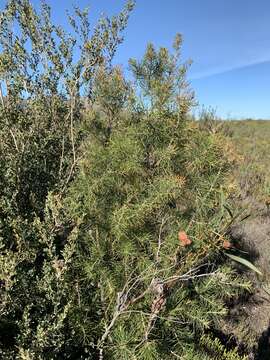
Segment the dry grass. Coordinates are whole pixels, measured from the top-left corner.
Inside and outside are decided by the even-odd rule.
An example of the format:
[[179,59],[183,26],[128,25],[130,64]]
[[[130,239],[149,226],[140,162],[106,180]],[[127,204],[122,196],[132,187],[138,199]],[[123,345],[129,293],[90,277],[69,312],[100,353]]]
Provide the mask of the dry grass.
[[235,178],[238,180],[240,191],[241,200],[246,200],[262,205],[266,206],[270,196],[270,121],[256,120],[246,120],[244,121],[230,121],[227,125],[230,130],[232,138],[236,148],[243,158],[241,165],[235,170]]
[[[232,237],[251,253],[255,255],[253,259],[258,267],[264,272],[264,279],[256,279],[255,275],[251,275],[255,281],[254,294],[247,303],[238,304],[234,307],[226,324],[227,331],[235,334],[237,338],[252,347],[262,338],[269,328],[270,293],[265,292],[265,288],[269,288],[270,280],[270,170],[270,121],[264,121],[247,120],[243,121],[231,121],[224,124],[226,131],[230,135],[235,146],[242,159],[239,165],[234,170],[233,178],[237,185],[236,195],[234,200],[235,206],[246,210],[251,216],[244,222],[234,226],[231,233]],[[269,359],[270,353],[269,348],[261,350],[267,352],[267,355],[259,355],[259,359]]]

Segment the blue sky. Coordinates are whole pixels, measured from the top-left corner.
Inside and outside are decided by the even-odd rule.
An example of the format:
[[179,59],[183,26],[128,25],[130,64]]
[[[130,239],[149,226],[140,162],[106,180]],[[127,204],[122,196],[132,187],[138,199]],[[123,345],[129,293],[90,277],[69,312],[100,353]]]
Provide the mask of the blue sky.
[[[174,37],[177,32],[182,33],[184,38],[183,55],[184,60],[190,58],[194,61],[188,77],[201,105],[210,106],[216,109],[218,115],[228,118],[240,118],[249,117],[270,119],[270,0],[137,0],[137,5],[131,17],[125,36],[125,42],[119,48],[115,61],[126,66],[130,57],[141,57],[148,42],[152,42],[158,46],[170,46]],[[94,19],[102,12],[109,14],[117,13],[123,6],[125,0],[48,0],[52,7],[55,20],[64,24],[64,8],[70,8],[73,3],[82,7],[89,5]],[[37,5],[40,0],[32,0]]]

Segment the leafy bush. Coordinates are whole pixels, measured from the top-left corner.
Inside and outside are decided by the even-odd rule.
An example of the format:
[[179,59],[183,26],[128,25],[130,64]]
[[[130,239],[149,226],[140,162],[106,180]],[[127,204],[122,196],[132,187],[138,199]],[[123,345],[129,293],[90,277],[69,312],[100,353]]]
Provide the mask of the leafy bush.
[[[1,130],[0,177],[1,181],[0,204],[0,297],[0,352],[3,359],[170,359],[174,358],[196,359],[232,358],[238,350],[226,351],[219,342],[211,337],[226,312],[226,301],[249,288],[226,263],[222,255],[226,232],[231,220],[224,208],[226,200],[226,178],[234,161],[233,151],[223,135],[191,120],[189,113],[195,101],[185,77],[190,63],[181,63],[180,53],[182,41],[181,36],[176,36],[173,55],[165,47],[158,50],[149,44],[142,61],[130,60],[130,66],[135,82],[131,83],[125,79],[120,69],[110,64],[134,4],[128,3],[122,13],[112,19],[102,18],[90,36],[88,12],[75,9],[77,17],[69,19],[76,35],[70,35],[50,22],[50,9],[45,3],[39,15],[28,0],[9,1],[1,14],[0,22]],[[73,59],[74,51],[79,48],[82,54],[77,62]],[[11,30],[14,23],[20,30],[18,34]],[[206,331],[210,335],[200,338]]]
[[[81,131],[82,113],[85,106],[91,103],[91,83],[96,69],[101,66],[108,68],[116,48],[122,40],[121,34],[126,25],[128,17],[133,5],[128,3],[122,13],[112,18],[101,18],[94,30],[90,29],[88,12],[75,9],[75,16],[69,16],[72,33],[68,33],[51,23],[51,8],[43,2],[40,15],[28,0],[9,0],[0,15],[0,95],[1,99],[0,114],[0,238],[1,256],[0,260],[1,302],[0,339],[1,357],[29,359],[77,356],[83,351],[64,321],[71,306],[73,294],[69,279],[63,280],[59,273],[60,269],[66,270],[66,263],[71,255],[72,241],[76,227],[69,219],[65,219],[62,225],[56,217],[58,206],[49,194],[55,192],[60,200],[76,172],[76,167],[80,157],[79,146],[84,136]],[[65,266],[60,266],[65,259]]]

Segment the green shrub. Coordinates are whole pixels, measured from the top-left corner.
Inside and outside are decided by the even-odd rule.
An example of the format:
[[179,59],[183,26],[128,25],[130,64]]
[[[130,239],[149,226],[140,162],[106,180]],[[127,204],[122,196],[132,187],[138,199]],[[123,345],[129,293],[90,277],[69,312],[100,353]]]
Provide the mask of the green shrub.
[[[134,85],[125,79],[120,69],[112,67],[111,62],[133,6],[130,2],[119,15],[111,19],[102,18],[91,33],[87,12],[75,8],[76,17],[68,17],[75,35],[68,34],[50,21],[50,8],[44,3],[39,15],[28,0],[9,0],[0,15],[0,82],[1,86],[0,151],[0,354],[3,359],[127,359],[218,358],[231,359],[238,350],[226,351],[217,340],[210,336],[219,325],[219,321],[226,313],[226,301],[248,288],[227,264],[222,256],[226,230],[231,219],[224,207],[226,200],[226,179],[234,160],[233,152],[223,134],[191,120],[190,111],[195,102],[185,76],[190,63],[181,63],[180,54],[182,39],[176,36],[173,55],[164,48],[157,50],[149,44],[142,61],[131,60],[130,65],[135,81]],[[73,58],[75,48],[80,48],[81,55],[76,63]],[[210,335],[199,340],[206,330]]]
[[[220,318],[226,314],[225,301],[247,288],[247,284],[239,282],[233,271],[218,261],[226,227],[230,220],[223,210],[225,191],[224,180],[233,162],[226,140],[221,134],[201,128],[189,119],[189,112],[194,102],[194,98],[185,79],[187,67],[179,62],[181,38],[177,36],[174,54],[170,55],[166,49],[157,50],[150,44],[141,63],[134,60],[130,62],[138,89],[126,91],[134,97],[123,96],[127,85],[117,70],[107,74],[103,81],[98,75],[95,90],[97,107],[88,118],[90,133],[83,145],[84,157],[80,163],[80,171],[70,190],[66,201],[70,217],[80,222],[78,257],[75,266],[81,269],[84,276],[84,286],[91,287],[91,301],[95,304],[97,317],[94,322],[89,321],[82,329],[83,320],[87,314],[82,312],[78,330],[87,338],[92,339],[95,331],[95,346],[100,358],[169,359],[175,357],[193,359],[196,353],[203,354],[208,352],[200,345],[199,338],[203,332],[217,326]],[[114,117],[110,111],[111,91],[114,91],[116,113]],[[107,90],[110,83],[113,90]],[[138,100],[134,94],[139,94]]]
[[[91,103],[92,79],[98,67],[108,68],[118,44],[122,41],[122,33],[133,5],[128,3],[122,13],[112,18],[101,18],[93,31],[90,27],[88,13],[75,8],[75,15],[69,15],[72,32],[68,33],[51,22],[51,8],[44,2],[41,7],[41,13],[37,12],[28,0],[9,0],[0,14],[0,208],[0,318],[0,357],[6,359],[71,358],[84,358],[84,349],[67,323],[67,316],[74,307],[74,298],[77,294],[72,283],[77,281],[70,268],[77,225],[71,220],[64,217],[61,208],[61,198],[74,177],[80,156],[79,147],[84,135],[81,130],[83,109]],[[75,49],[77,55],[74,61]]]

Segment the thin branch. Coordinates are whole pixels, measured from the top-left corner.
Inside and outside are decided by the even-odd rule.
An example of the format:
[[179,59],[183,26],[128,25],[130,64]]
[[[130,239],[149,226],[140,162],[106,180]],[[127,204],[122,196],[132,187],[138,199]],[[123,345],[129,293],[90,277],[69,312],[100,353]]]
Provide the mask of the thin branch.
[[76,160],[76,162],[73,162],[70,169],[67,179],[65,183],[65,184],[62,189],[62,193],[64,192],[73,174],[74,169],[76,165],[78,162],[82,157],[78,157]]
[[11,129],[9,130],[14,142],[16,150],[19,152],[19,150],[15,136],[12,130]]
[[59,170],[59,178],[61,178],[63,163],[64,158],[65,142],[64,136],[63,135],[62,142],[62,147],[61,156]]
[[[187,325],[188,323],[189,322],[184,322],[179,320],[176,318],[169,317],[165,317],[157,315],[156,316],[156,317],[162,320],[168,321],[179,324],[183,325]],[[150,317],[152,314],[153,313],[149,313],[138,310],[127,310],[122,313],[124,314],[129,314],[135,313],[143,315]]]
[[173,355],[178,359],[182,359],[182,357],[181,357],[174,352],[172,350],[171,353]]
[[75,286],[77,294],[78,304],[79,308],[81,305],[81,297],[79,287],[78,279],[77,278]]
[[146,290],[136,297],[132,299],[128,302],[127,306],[135,304],[137,302],[145,296],[150,290],[150,286],[151,287],[150,285]]
[[197,279],[197,278],[213,276],[217,274],[217,271],[215,271],[210,273],[196,274],[192,274],[188,275],[186,274],[178,276],[173,276],[165,280],[164,281],[165,284],[170,284],[169,286],[174,283],[180,281],[188,281],[193,279]]
[[71,100],[70,120],[70,125],[71,141],[72,147],[73,159],[73,163],[76,163],[76,154],[75,150],[74,133],[74,95],[73,93],[73,98]]
[[2,85],[0,81],[0,96],[2,107],[5,108],[4,97],[3,96]]
[[166,222],[164,218],[163,217],[160,227],[159,232],[158,243],[158,247],[156,255],[156,262],[158,263],[160,260],[160,250],[162,242],[161,236],[162,234],[162,230],[165,223]]
[[98,345],[99,349],[99,360],[103,360],[103,345],[109,334],[111,329],[114,325],[116,321],[121,313],[122,312],[116,311],[110,323],[103,334],[100,341],[100,344]]

